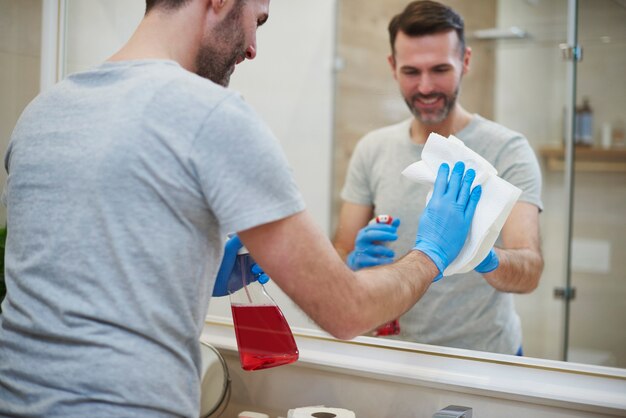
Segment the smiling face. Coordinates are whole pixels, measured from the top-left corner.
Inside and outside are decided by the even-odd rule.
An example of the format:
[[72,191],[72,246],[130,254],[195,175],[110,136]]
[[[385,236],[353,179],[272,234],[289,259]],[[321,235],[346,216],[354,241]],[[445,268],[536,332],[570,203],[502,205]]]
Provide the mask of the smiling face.
[[462,76],[468,72],[471,50],[467,47],[462,57],[456,31],[451,31],[415,37],[411,37],[400,31],[397,35],[394,46],[395,54],[388,58],[395,78],[398,83],[402,95],[415,118],[425,125],[435,125],[444,122],[454,108],[459,93]]
[[231,76],[234,71],[235,66],[246,59],[253,59],[256,55],[256,30],[267,20],[269,11],[269,0],[230,0],[230,10],[225,10],[226,16],[209,31],[204,36],[196,58],[196,74],[209,79],[223,86],[228,86]]

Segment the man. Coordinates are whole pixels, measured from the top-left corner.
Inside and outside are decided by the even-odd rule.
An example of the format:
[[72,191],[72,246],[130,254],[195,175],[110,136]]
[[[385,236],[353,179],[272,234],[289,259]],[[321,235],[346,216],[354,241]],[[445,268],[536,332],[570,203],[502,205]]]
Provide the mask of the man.
[[217,276],[225,235],[235,231],[262,268],[320,326],[338,338],[351,338],[407,311],[458,254],[467,234],[480,194],[480,187],[470,189],[475,173],[458,163],[451,172],[447,165],[442,165],[429,214],[422,216],[413,251],[390,267],[355,273],[348,269],[307,213],[278,143],[255,113],[235,93],[225,89],[235,65],[256,55],[255,30],[268,19],[269,0],[148,0],[146,15],[127,44],[102,66],[69,77],[35,99],[24,112],[15,129],[4,161],[9,174],[4,194],[8,212],[8,237],[6,249],[7,294],[0,319],[0,417],[193,417],[199,414],[200,351],[198,341],[212,289],[223,289],[228,270]]
[[[421,152],[429,134],[435,132],[446,137],[453,134],[495,166],[500,176],[524,191],[503,228],[498,242],[487,258],[473,272],[447,277],[433,285],[419,302],[400,318],[400,335],[394,338],[424,343],[511,354],[521,354],[522,339],[520,321],[514,309],[512,293],[527,293],[536,288],[543,268],[539,239],[538,216],[542,207],[540,170],[533,152],[526,139],[520,134],[465,110],[457,101],[462,78],[470,69],[471,49],[465,45],[463,19],[450,7],[431,1],[414,1],[390,21],[389,27],[391,54],[388,59],[394,77],[412,115],[409,120],[371,132],[358,143],[351,160],[342,194],[344,201],[334,242],[335,247],[353,269],[388,263],[396,254],[401,256],[411,248],[411,232],[417,225],[414,213],[423,211],[427,189],[402,177],[399,173],[410,164],[421,159]],[[373,215],[387,214],[402,221],[397,230],[393,228],[387,242],[371,235],[379,229],[378,225],[367,226]]]

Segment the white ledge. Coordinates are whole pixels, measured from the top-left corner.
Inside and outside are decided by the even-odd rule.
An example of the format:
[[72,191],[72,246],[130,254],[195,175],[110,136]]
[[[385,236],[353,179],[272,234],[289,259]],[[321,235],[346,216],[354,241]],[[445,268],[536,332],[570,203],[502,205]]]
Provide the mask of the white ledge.
[[[320,331],[293,328],[300,355],[297,366],[328,370],[338,373],[362,376],[382,380],[420,386],[424,386],[546,405],[563,407],[584,411],[622,415],[626,410],[626,370],[532,358],[519,357],[434,346],[368,337],[358,337],[349,341],[339,341]],[[219,317],[208,317],[201,339],[219,349],[236,352],[237,348],[232,322]]]

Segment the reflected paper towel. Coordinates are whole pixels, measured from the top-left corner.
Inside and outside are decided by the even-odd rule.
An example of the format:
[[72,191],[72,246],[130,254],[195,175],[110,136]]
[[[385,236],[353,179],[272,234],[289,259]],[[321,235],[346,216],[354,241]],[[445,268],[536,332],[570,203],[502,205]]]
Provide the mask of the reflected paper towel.
[[310,407],[303,407],[289,410],[288,414],[288,418],[357,418],[354,412],[345,409],[337,408],[332,408],[320,406],[314,406]]
[[486,160],[468,147],[460,140],[452,135],[447,138],[431,132],[422,152],[422,160],[412,164],[401,173],[411,180],[431,186],[427,201],[430,199],[439,167],[444,161],[452,168],[457,161],[464,161],[466,169],[473,168],[477,174],[472,186],[481,184],[483,191],[474,216],[469,234],[464,246],[458,256],[443,272],[444,276],[468,272],[472,270],[486,257],[493,246],[504,224],[514,205],[521,194],[521,190],[497,176],[497,170]]

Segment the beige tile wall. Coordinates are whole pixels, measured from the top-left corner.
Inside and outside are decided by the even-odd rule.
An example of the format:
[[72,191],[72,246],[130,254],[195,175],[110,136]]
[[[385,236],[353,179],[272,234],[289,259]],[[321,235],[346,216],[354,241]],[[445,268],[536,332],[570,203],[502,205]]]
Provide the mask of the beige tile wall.
[[[8,145],[11,134],[20,114],[29,102],[35,97],[39,90],[39,77],[41,33],[41,0],[0,0],[0,144],[3,158]],[[6,173],[3,160],[0,172],[0,184],[3,189],[6,179]],[[4,224],[6,217],[6,209],[0,204],[0,224]]]

